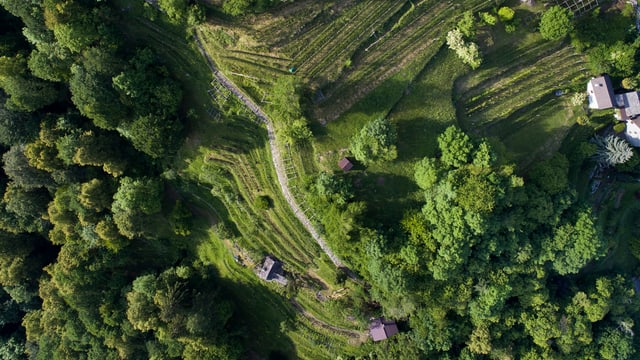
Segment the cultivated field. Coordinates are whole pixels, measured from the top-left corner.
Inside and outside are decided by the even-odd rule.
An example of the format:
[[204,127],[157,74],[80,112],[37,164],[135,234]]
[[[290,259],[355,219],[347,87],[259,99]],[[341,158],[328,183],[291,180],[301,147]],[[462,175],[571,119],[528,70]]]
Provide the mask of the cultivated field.
[[[493,45],[484,47],[484,65],[476,71],[470,72],[455,83],[459,122],[464,129],[479,136],[493,137],[503,142],[519,162],[526,163],[557,150],[578,115],[568,99],[574,91],[582,91],[590,75],[584,56],[565,43],[551,42],[542,39],[540,35],[523,26],[516,34],[507,34],[499,30],[486,35],[486,41]],[[563,95],[557,96],[556,91],[561,91]]]
[[295,75],[300,78],[310,91],[310,97],[315,104],[313,108],[314,118],[322,123],[334,120],[385,81],[399,72],[417,62],[422,63],[435,54],[443,42],[443,36],[452,26],[461,10],[482,8],[491,2],[484,0],[466,1],[462,4],[453,1],[445,2],[430,0],[417,1],[373,0],[359,1],[347,0],[343,1],[303,1],[276,11],[256,16],[241,25],[227,24],[209,24],[197,28],[208,50],[222,69],[236,80],[258,99],[264,96],[275,77],[287,74],[295,67]]
[[[253,268],[265,254],[273,254],[282,260],[294,279],[309,277],[306,272],[311,271],[323,282],[334,286],[335,268],[290,210],[280,191],[268,146],[266,129],[237,101],[231,95],[225,100],[223,95],[212,91],[212,75],[196,46],[184,40],[182,29],[171,30],[171,25],[140,20],[130,24],[126,31],[137,36],[144,45],[153,47],[165,60],[168,65],[178,70],[188,99],[188,108],[183,110],[188,116],[187,139],[174,161],[174,171],[166,176],[170,180],[171,186],[185,201],[194,214],[196,229],[190,238],[190,246],[196,246],[201,261],[215,266],[226,281],[222,286],[236,301],[236,321],[246,327],[246,341],[252,351],[263,357],[280,353],[291,358],[332,359],[339,355],[355,355],[359,351],[351,337],[341,333],[335,333],[304,318],[286,298],[297,292],[296,285],[286,289],[274,284],[267,284],[257,278]],[[287,161],[303,169],[312,165],[294,149]],[[264,194],[270,198],[270,209],[262,210],[255,207],[254,199]],[[332,319],[332,312],[323,313],[322,304],[318,302],[313,313],[321,318]],[[133,19],[142,19],[139,7],[129,7]],[[360,328],[353,323],[350,330],[356,331]],[[299,292],[306,292],[303,281]]]

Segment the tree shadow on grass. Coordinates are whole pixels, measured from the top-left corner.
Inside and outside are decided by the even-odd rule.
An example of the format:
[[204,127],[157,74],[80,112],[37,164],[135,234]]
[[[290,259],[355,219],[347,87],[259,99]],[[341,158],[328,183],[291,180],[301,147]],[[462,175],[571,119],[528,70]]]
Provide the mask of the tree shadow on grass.
[[437,137],[450,125],[439,121],[423,118],[415,118],[408,120],[404,120],[397,125],[399,142],[397,146],[398,152],[398,156],[397,161],[416,161],[426,157],[433,157],[437,156]]
[[283,297],[263,284],[253,284],[227,279],[222,279],[221,286],[225,297],[231,300],[235,308],[230,322],[239,337],[243,340],[245,347],[249,353],[256,353],[262,358],[276,356],[275,359],[296,359],[296,353],[295,343],[282,331],[281,324],[292,322],[295,317],[294,310]]
[[414,181],[408,177],[389,173],[383,173],[363,172],[354,176],[354,189],[357,199],[365,200],[368,204],[366,218],[367,225],[375,228],[380,226],[381,223],[388,224],[396,224],[402,219],[403,215],[406,210],[420,206],[420,201],[414,195],[419,189]]
[[230,250],[224,245],[223,241],[211,235],[209,221],[196,221],[193,226],[187,251],[204,266],[212,268],[212,272],[225,275],[217,275],[211,280],[216,282],[219,287],[220,295],[233,306],[233,313],[226,326],[227,335],[242,343],[245,353],[242,358],[270,358],[273,352],[281,357],[275,358],[286,359],[293,359],[297,358],[295,345],[288,335],[284,333],[282,324],[288,324],[293,322],[295,318],[295,310],[283,296],[261,281],[250,269],[235,261]]

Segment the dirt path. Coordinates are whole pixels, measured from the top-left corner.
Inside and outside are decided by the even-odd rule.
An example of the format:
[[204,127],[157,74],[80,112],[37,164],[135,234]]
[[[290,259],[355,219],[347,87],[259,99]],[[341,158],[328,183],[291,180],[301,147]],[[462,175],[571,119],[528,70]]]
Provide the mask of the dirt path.
[[308,218],[300,208],[292,194],[289,188],[283,161],[281,153],[276,140],[275,131],[272,123],[266,114],[239,88],[216,67],[214,62],[204,48],[196,30],[194,36],[195,42],[203,56],[205,57],[210,68],[215,78],[247,106],[260,120],[266,124],[272,159],[277,175],[281,190],[287,202],[297,218],[304,226],[325,253],[331,260],[336,267],[345,268],[350,275],[354,274],[344,266],[344,265],[328,246],[325,241],[315,229]]

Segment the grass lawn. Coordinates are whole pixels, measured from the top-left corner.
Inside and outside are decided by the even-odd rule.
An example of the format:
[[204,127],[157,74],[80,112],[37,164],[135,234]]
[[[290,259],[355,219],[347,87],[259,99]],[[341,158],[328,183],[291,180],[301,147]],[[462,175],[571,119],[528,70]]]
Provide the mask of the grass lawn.
[[367,122],[379,117],[388,117],[398,129],[398,159],[389,163],[373,165],[363,171],[358,171],[356,177],[358,194],[368,199],[374,220],[394,221],[399,219],[407,208],[418,206],[422,199],[422,195],[413,180],[414,163],[423,157],[436,155],[436,137],[447,126],[456,123],[455,110],[452,100],[453,85],[456,78],[467,71],[467,67],[458,60],[454,54],[443,46],[420,72],[413,69],[405,69],[385,82],[338,119],[324,127],[315,144],[315,149],[321,168],[336,170],[338,161],[349,145],[349,141]]
[[[566,43],[543,40],[533,25],[536,14],[522,5],[515,14],[523,20],[515,33],[508,34],[499,26],[482,29],[478,35],[483,55],[483,65],[476,71],[471,72],[457,80],[455,97],[461,126],[467,131],[478,136],[493,138],[503,143],[519,165],[524,167],[536,159],[543,158],[557,151],[577,116],[581,114],[581,110],[570,105],[571,89],[582,91],[590,74],[586,69],[585,59]],[[553,93],[561,89],[565,95],[557,96]]]
[[633,273],[636,269],[640,262],[629,250],[629,241],[637,236],[633,230],[637,225],[637,218],[640,211],[640,202],[634,194],[640,190],[640,184],[616,182],[612,184],[602,185],[600,191],[606,192],[605,198],[598,206],[597,214],[599,227],[603,229],[605,238],[608,242],[607,247],[609,251],[605,257],[586,270],[594,273]]
[[[151,46],[175,73],[179,74],[187,100],[183,111],[193,110],[186,127],[186,141],[173,161],[172,188],[182,195],[192,210],[197,227],[191,239],[197,247],[198,258],[205,264],[216,266],[223,280],[222,287],[234,301],[236,308],[234,320],[240,324],[247,348],[261,357],[282,355],[288,358],[331,359],[339,355],[355,355],[358,349],[350,345],[348,337],[328,332],[298,318],[296,311],[286,300],[283,289],[275,285],[260,282],[250,267],[243,267],[235,262],[230,249],[217,235],[225,234],[242,248],[248,257],[259,263],[265,253],[274,254],[284,262],[286,270],[303,275],[310,270],[323,281],[333,285],[336,270],[325,256],[320,256],[319,247],[292,213],[281,194],[269,151],[266,130],[263,125],[254,123],[247,114],[212,116],[206,111],[219,105],[207,94],[212,76],[204,60],[193,44],[185,39],[184,29],[174,27],[161,19],[151,22],[144,19],[141,5],[122,2],[125,31],[140,42],[140,46]],[[269,196],[271,208],[267,210],[256,209],[254,199],[261,195]],[[302,160],[294,148],[293,161],[301,162],[302,167],[310,165]],[[212,227],[216,223],[225,225],[226,232],[214,231]],[[234,113],[239,107],[230,100],[227,110]],[[331,313],[320,314],[331,320]]]

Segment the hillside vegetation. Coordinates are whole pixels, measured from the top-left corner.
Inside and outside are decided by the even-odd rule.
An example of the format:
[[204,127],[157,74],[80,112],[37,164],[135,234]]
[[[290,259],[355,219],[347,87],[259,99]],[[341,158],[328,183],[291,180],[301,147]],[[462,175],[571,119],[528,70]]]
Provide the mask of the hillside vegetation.
[[[0,358],[7,359],[628,359],[637,358],[639,305],[634,283],[640,251],[637,223],[640,165],[637,152],[615,135],[625,124],[614,124],[610,111],[588,111],[584,89],[590,76],[609,73],[618,92],[639,87],[638,41],[633,8],[621,1],[606,1],[585,13],[569,11],[563,2],[528,5],[519,1],[275,0],[181,0],[89,2],[78,0],[0,0],[0,147],[3,175],[0,184]],[[374,344],[367,331],[370,319],[381,316],[397,321],[401,333]],[[257,274],[267,254],[283,262],[286,285],[261,280]],[[294,213],[296,206],[346,266],[338,269]],[[244,98],[244,93],[268,115],[273,133]],[[354,167],[344,172],[337,162],[346,157]],[[217,68],[234,83],[221,81]]]

